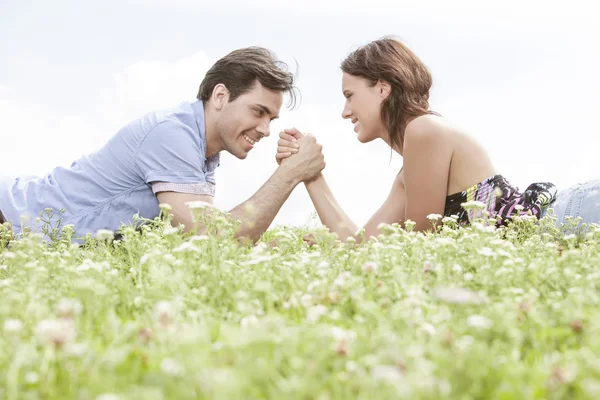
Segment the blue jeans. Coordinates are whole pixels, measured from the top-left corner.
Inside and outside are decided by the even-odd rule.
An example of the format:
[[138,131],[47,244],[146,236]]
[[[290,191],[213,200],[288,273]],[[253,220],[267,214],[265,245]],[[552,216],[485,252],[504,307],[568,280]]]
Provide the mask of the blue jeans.
[[581,223],[589,224],[593,223],[600,224],[600,179],[596,180],[592,180],[574,185],[558,192],[555,202],[548,208],[552,208],[557,219],[557,226],[566,222],[566,217],[570,216],[574,219],[578,217],[582,218]]

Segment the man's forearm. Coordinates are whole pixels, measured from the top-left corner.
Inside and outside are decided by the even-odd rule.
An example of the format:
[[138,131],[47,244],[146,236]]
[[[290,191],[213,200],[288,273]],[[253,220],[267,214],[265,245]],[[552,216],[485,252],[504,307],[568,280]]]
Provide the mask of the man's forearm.
[[236,236],[251,239],[253,242],[258,240],[262,234],[266,231],[279,211],[283,204],[287,199],[299,181],[287,171],[279,167],[271,177],[253,196],[243,203],[235,207],[229,212],[232,216],[234,220],[241,220],[241,225]]
[[316,179],[304,183],[322,223],[329,228],[330,231],[336,233],[339,239],[344,241],[349,237],[354,235],[358,229],[354,223],[341,208],[335,199],[322,174],[319,174]]

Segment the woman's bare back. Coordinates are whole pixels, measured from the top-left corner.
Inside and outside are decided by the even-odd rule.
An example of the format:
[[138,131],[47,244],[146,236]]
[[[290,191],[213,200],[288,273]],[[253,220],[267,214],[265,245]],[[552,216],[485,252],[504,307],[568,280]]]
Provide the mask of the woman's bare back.
[[[496,174],[497,172],[490,158],[486,149],[474,137],[463,130],[450,124],[442,118],[432,115],[426,115],[418,117],[420,123],[423,123],[422,119],[426,119],[427,123],[444,132],[448,135],[448,142],[452,149],[452,156],[450,164],[447,190],[445,195],[449,195],[463,191]],[[404,184],[404,170],[402,170],[398,177],[398,183]]]

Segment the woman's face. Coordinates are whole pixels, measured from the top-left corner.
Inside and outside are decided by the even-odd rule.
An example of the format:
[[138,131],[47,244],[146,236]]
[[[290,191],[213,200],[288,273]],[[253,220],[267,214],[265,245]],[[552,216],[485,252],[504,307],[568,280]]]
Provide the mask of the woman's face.
[[381,104],[389,94],[389,85],[383,82],[379,81],[371,87],[367,79],[345,73],[343,73],[342,82],[342,88],[343,94],[346,100],[342,114],[343,119],[350,119],[354,125],[354,129],[360,142],[366,143],[379,138],[385,139],[388,135],[387,130],[381,118]]

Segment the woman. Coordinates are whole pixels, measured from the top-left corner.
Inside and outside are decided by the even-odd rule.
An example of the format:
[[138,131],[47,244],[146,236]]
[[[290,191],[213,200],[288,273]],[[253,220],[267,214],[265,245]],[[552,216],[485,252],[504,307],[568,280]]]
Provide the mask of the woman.
[[[427,216],[433,214],[448,216],[457,215],[459,223],[468,223],[475,215],[473,210],[468,212],[461,207],[462,202],[481,201],[491,216],[500,216],[499,224],[507,223],[514,215],[531,213],[540,219],[552,203],[559,222],[563,222],[567,215],[584,216],[584,222],[600,222],[600,182],[592,182],[570,189],[559,195],[556,204],[556,187],[551,183],[532,183],[522,194],[495,169],[486,151],[478,141],[429,110],[429,95],[432,84],[431,74],[419,58],[401,42],[390,38],[385,38],[370,43],[351,53],[342,63],[342,90],[346,100],[342,116],[352,122],[359,141],[365,143],[380,138],[403,157],[403,167],[394,182],[387,199],[365,225],[364,238],[379,234],[379,224],[401,223],[409,219],[416,223],[414,230],[421,231],[433,227]],[[322,223],[343,240],[356,234],[358,228],[338,205],[321,173],[317,178],[305,184]],[[287,129],[279,135],[277,159],[278,163],[297,152],[296,140],[303,134],[295,129]],[[583,198],[589,201],[589,196],[596,198],[597,209],[582,213]]]

